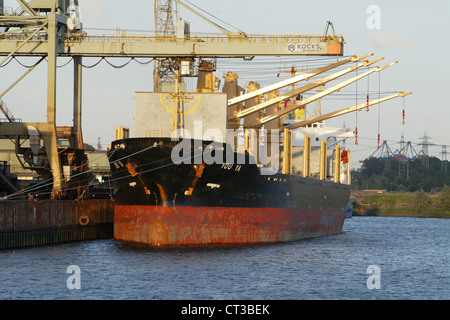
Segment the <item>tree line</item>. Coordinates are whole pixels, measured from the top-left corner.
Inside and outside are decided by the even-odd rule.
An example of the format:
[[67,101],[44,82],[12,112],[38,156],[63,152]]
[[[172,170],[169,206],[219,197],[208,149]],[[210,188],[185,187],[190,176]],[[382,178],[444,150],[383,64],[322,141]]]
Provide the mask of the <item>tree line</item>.
[[365,160],[360,168],[351,170],[352,180],[352,190],[364,190],[368,189],[375,190],[386,190],[392,192],[416,192],[422,190],[426,192],[440,192],[446,185],[450,187],[450,169],[447,161],[442,161],[435,157],[428,157],[405,162],[394,159],[381,159],[372,157]]

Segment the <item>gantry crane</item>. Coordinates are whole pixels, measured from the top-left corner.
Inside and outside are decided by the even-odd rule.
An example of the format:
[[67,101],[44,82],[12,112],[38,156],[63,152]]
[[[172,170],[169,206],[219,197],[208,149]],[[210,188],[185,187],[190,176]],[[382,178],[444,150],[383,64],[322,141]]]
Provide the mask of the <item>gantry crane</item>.
[[[126,58],[149,57],[159,61],[177,62],[186,73],[181,75],[191,75],[192,65],[195,59],[240,58],[250,60],[257,56],[343,56],[344,38],[335,34],[313,35],[249,35],[243,32],[232,33],[209,20],[179,0],[174,0],[180,5],[192,11],[221,30],[224,34],[196,36],[191,34],[188,28],[177,28],[178,33],[172,32],[172,26],[161,34],[151,35],[135,35],[119,34],[108,36],[100,36],[88,35],[83,29],[78,12],[79,4],[77,0],[16,0],[20,7],[20,11],[5,10],[2,0],[0,0],[0,57],[0,67],[14,56],[37,56],[41,57],[37,65],[47,58],[47,123],[25,123],[12,121],[0,123],[0,137],[15,139],[17,153],[27,157],[29,168],[53,179],[53,194],[56,195],[67,187],[67,180],[63,178],[63,166],[81,166],[84,151],[81,120],[82,108],[82,57],[113,57]],[[56,62],[59,57],[72,57],[74,64],[74,91],[73,102],[74,110],[73,127],[61,127],[56,125]],[[155,13],[159,12],[158,8],[172,9],[172,1],[155,0]],[[240,101],[236,94],[230,96],[229,110],[246,100],[251,99],[246,96]],[[314,74],[303,75],[302,81],[344,63],[339,62],[329,67],[316,70]],[[70,139],[70,148],[61,149],[56,139],[62,136]],[[237,108],[230,116],[230,120],[243,118],[245,112]],[[251,126],[263,124],[270,117],[276,117],[282,114],[277,110],[274,114],[250,124]],[[161,64],[155,68],[155,78],[158,86],[161,79]],[[253,95],[273,92],[276,88],[272,87],[264,91],[255,91]],[[30,148],[21,148],[22,140],[30,139]],[[169,24],[173,13],[166,12],[165,23]],[[253,107],[253,111],[267,109],[267,105]],[[360,60],[354,57],[346,62]],[[18,83],[29,71],[13,84]],[[154,17],[158,26],[159,17]],[[326,78],[319,83],[327,83]],[[39,145],[42,138],[43,146]],[[10,87],[0,97],[6,94]],[[174,67],[169,64],[169,69]]]
[[[176,7],[174,5],[172,0],[155,0],[154,3],[155,29],[155,36],[164,39],[170,38],[176,36],[175,27],[177,19],[174,22],[174,18],[178,16]],[[153,92],[162,92],[161,83],[164,82],[175,82],[175,71],[177,64],[177,60],[173,58],[160,58],[155,60],[154,65],[154,74],[153,81],[154,87]]]

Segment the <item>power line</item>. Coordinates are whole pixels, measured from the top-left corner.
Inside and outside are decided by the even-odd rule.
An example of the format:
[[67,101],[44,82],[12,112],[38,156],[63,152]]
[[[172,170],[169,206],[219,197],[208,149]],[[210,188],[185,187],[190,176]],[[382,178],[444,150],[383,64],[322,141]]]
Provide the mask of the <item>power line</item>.
[[234,26],[219,18],[206,11],[200,7],[199,7],[187,0],[183,0],[188,3],[192,6],[205,13],[216,19],[221,22],[226,24],[231,27],[239,31],[241,31],[240,29]]

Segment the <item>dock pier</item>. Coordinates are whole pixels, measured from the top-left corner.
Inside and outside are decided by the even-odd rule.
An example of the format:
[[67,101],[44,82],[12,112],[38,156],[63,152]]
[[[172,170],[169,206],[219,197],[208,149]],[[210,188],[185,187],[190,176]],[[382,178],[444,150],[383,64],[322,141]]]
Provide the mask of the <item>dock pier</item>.
[[113,238],[114,210],[114,204],[112,200],[89,200],[81,201],[73,200],[61,201],[47,200],[41,201],[26,200],[22,201],[4,201],[0,202],[0,250],[46,245],[57,244],[80,241],[106,239]]

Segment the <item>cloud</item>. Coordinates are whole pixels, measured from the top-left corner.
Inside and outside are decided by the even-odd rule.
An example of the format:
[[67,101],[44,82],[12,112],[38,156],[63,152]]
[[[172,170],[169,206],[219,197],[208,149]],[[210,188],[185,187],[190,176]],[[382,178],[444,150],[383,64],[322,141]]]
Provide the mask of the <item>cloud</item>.
[[412,41],[405,37],[395,34],[385,33],[376,31],[370,33],[367,40],[369,45],[376,49],[392,48],[403,49],[409,49],[414,47],[416,45]]

